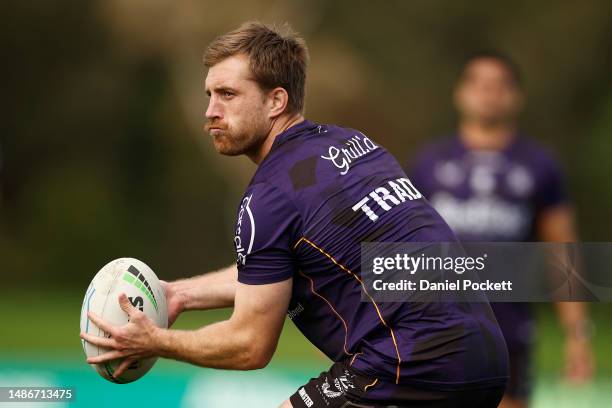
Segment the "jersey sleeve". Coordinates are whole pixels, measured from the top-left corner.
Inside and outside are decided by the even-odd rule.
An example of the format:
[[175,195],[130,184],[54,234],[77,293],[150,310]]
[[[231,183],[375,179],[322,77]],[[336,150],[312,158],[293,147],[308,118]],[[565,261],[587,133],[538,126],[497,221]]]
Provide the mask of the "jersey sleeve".
[[292,201],[278,189],[265,183],[250,186],[242,200],[239,208],[234,238],[234,245],[237,255],[238,281],[245,284],[265,284],[278,282],[291,278],[296,268],[296,264],[292,247],[300,239],[302,228],[301,217]]
[[567,191],[565,178],[562,170],[553,157],[544,153],[540,159],[540,175],[539,186],[537,196],[537,207],[541,210],[568,203],[569,199]]

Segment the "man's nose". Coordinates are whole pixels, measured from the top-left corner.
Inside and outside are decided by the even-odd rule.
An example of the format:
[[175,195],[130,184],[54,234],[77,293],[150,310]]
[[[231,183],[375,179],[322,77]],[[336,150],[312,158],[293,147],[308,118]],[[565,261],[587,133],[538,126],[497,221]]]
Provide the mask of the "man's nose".
[[492,81],[484,81],[481,85],[481,91],[489,95],[496,96],[499,94],[502,89],[502,85],[496,82]]
[[221,118],[222,116],[222,110],[220,105],[214,97],[211,97],[209,101],[208,106],[205,113],[206,118],[209,119]]

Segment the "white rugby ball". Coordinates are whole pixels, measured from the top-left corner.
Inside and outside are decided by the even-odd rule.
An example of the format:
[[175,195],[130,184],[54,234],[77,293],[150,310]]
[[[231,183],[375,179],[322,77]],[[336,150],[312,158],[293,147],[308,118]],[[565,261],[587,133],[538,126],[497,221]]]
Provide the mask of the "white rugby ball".
[[[128,316],[121,308],[118,301],[118,297],[121,293],[125,293],[133,305],[142,311],[159,327],[168,328],[168,321],[166,299],[164,291],[156,275],[145,263],[133,258],[119,258],[108,263],[95,275],[86,292],[81,311],[80,330],[93,335],[110,337],[110,335],[99,328],[87,318],[87,312],[92,311],[108,323],[117,326],[128,324]],[[113,378],[113,373],[123,359],[118,359],[105,363],[92,365],[100,375],[110,381],[117,383],[127,383],[137,380],[149,371],[155,362],[157,358],[142,359],[133,364],[118,378]],[[96,346],[82,340],[83,348],[87,357],[97,356],[110,350]]]

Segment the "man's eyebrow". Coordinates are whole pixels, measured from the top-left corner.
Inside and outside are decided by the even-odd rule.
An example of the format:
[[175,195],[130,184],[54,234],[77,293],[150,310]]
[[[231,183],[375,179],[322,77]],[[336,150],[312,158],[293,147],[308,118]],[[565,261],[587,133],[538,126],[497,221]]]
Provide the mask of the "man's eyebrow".
[[237,88],[230,85],[222,85],[212,86],[210,87],[205,85],[205,91],[206,95],[211,96],[211,93],[219,93],[228,92],[237,93],[239,92]]
[[215,92],[223,92],[227,91],[236,92],[236,89],[230,86],[217,86],[219,87],[214,87],[213,90]]

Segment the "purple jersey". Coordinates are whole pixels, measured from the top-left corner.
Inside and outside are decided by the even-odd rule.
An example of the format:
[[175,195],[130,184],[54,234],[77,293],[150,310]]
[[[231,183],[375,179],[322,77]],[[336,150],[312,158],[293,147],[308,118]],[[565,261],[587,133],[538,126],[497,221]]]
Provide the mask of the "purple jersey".
[[[461,241],[502,241],[507,242],[536,240],[536,224],[539,212],[566,202],[567,197],[561,172],[553,159],[546,151],[531,140],[518,136],[508,147],[500,151],[480,151],[468,150],[458,137],[434,144],[418,155],[409,173],[415,184],[448,223]],[[498,303],[492,305],[510,348],[528,346],[532,336],[532,319],[528,304],[510,303]]]
[[348,360],[355,369],[389,382],[451,389],[503,384],[507,377],[506,348],[499,328],[488,304],[422,303],[379,303],[361,300],[364,288],[361,278],[361,242],[454,242],[456,238],[443,220],[414,187],[396,160],[385,150],[358,131],[304,121],[277,136],[270,152],[258,168],[240,204],[234,242],[238,256],[238,281],[247,284],[267,284],[293,278],[293,291],[288,314],[296,326],[313,344],[334,361]]

